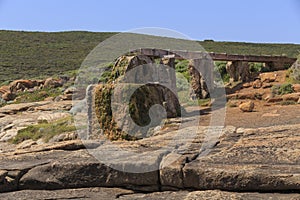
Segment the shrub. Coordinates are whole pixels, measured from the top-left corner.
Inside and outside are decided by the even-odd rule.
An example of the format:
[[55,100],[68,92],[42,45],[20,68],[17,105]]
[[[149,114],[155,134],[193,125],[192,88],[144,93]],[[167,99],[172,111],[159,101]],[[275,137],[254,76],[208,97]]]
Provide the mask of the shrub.
[[269,72],[270,70],[269,68],[265,67],[263,63],[251,62],[249,62],[249,69],[251,73],[264,72]]
[[250,72],[261,72],[262,68],[263,68],[263,64],[262,63],[258,63],[250,62],[249,64],[249,68]]
[[189,85],[188,81],[184,75],[178,72],[176,72],[176,82],[177,90],[180,91],[185,91],[183,90],[188,91],[189,89]]
[[286,84],[278,85],[273,86],[272,89],[272,93],[275,94],[282,95],[292,93],[294,92],[291,84],[287,83]]
[[175,66],[175,68],[176,72],[181,73],[189,82],[190,78],[190,75],[188,69],[189,61],[187,60],[180,60],[182,61],[178,61]]
[[55,97],[61,94],[62,94],[62,92],[60,88],[45,88],[41,90],[36,90],[32,92],[27,91],[25,92],[21,92],[17,94],[17,97],[15,102],[13,103],[20,103],[33,102],[42,101],[47,97]]
[[[216,61],[215,64],[214,71],[217,77],[216,78],[217,81],[221,81],[222,80],[224,82],[229,82],[230,77],[228,73],[227,74],[226,66],[227,62],[221,61]],[[218,74],[219,72],[219,76]]]
[[4,81],[0,83],[0,87],[6,85],[8,85],[12,82],[9,80],[5,81]]

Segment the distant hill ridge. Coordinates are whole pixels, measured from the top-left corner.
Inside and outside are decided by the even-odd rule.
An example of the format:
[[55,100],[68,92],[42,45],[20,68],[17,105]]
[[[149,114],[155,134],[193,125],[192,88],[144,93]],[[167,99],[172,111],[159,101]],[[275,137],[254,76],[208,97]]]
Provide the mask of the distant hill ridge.
[[[22,78],[28,78],[43,77],[63,74],[70,71],[78,69],[84,59],[94,47],[95,47],[102,41],[118,33],[108,32],[91,32],[79,31],[57,32],[34,32],[14,31],[0,30],[0,82]],[[209,52],[236,54],[269,55],[285,55],[289,57],[297,57],[300,51],[300,44],[278,44],[256,43],[232,42],[218,42],[211,40],[199,41],[199,43]]]

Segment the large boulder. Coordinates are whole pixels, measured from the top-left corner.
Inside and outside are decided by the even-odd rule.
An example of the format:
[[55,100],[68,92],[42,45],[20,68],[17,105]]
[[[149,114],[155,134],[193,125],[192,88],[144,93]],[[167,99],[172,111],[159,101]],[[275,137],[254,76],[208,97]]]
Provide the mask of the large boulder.
[[274,82],[276,81],[278,76],[277,73],[269,72],[265,72],[267,73],[261,73],[259,76],[262,82],[271,83],[269,82]]
[[254,89],[258,89],[262,87],[263,85],[263,84],[260,79],[256,79],[253,83],[252,86]]
[[239,105],[239,109],[244,112],[252,112],[254,108],[254,104],[253,101],[247,101],[249,102],[242,103]]
[[55,79],[51,77],[49,78],[47,78],[44,83],[44,87],[47,88],[54,88],[61,87],[63,85],[64,81],[60,79]]
[[[105,135],[111,140],[124,139],[136,139],[149,136],[153,128],[160,125],[162,121],[162,116],[167,117],[176,117],[180,115],[180,107],[177,96],[171,88],[176,86],[175,75],[175,70],[169,70],[163,67],[158,68],[150,66],[154,61],[147,56],[141,55],[135,56],[123,56],[118,59],[113,68],[111,74],[111,79],[104,84],[99,84],[93,89],[94,93],[94,107],[99,124]],[[162,60],[162,64],[166,65],[175,69],[173,57]],[[133,75],[125,76],[126,73],[131,73],[133,68],[139,66]],[[93,102],[88,102],[88,105],[92,105]],[[153,105],[161,105],[159,107]]]
[[294,84],[292,85],[293,91],[298,92],[300,92],[300,84]]

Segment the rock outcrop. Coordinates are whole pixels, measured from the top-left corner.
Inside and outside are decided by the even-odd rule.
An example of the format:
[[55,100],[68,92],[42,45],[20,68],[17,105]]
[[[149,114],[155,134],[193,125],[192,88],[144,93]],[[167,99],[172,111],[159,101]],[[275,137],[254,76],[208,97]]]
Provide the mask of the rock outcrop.
[[[163,66],[157,67],[151,64],[154,62],[147,56],[140,55],[138,56],[123,56],[118,59],[112,70],[111,77],[106,84],[97,84],[94,89],[94,108],[98,121],[100,127],[109,138],[113,140],[120,139],[136,139],[146,137],[151,134],[150,129],[160,125],[162,117],[174,117],[180,116],[180,107],[176,92],[171,88],[176,87],[174,64],[174,58],[165,59],[161,62],[174,70],[170,70]],[[151,112],[152,106],[160,104],[159,111]],[[167,114],[164,116],[163,112]]]
[[235,62],[228,61],[226,65],[226,69],[230,77],[230,81],[233,82],[240,81],[245,82],[250,80],[250,72],[248,62],[240,61],[233,61]]
[[277,80],[277,76],[279,76],[275,73],[269,72],[264,72],[266,73],[261,73],[259,76],[261,81],[265,83],[275,82]]
[[48,88],[52,88],[61,87],[64,83],[64,81],[60,79],[48,78],[47,78],[44,83],[43,87]]
[[[30,92],[34,92],[40,90],[44,88],[53,88],[62,87],[69,79],[69,77],[62,76],[61,78],[55,79],[51,77],[46,79],[47,80],[26,80],[20,79],[22,80],[16,80],[7,85],[0,87],[0,100],[4,100],[5,102],[9,101],[16,100],[17,95],[27,91]],[[72,95],[69,90],[69,93],[65,93],[62,97],[61,99],[64,100],[70,100],[72,99]],[[47,93],[45,91],[41,91],[41,93],[45,93],[45,98],[47,97]]]
[[23,91],[27,89],[30,89],[35,87],[39,87],[43,85],[43,81],[33,80],[16,80],[9,84],[10,90],[11,92],[15,93],[19,91]]
[[254,89],[258,89],[262,87],[263,85],[262,81],[260,79],[257,79],[253,82],[252,86]]
[[[197,99],[205,99],[210,97],[209,90],[209,89],[212,90],[213,86],[211,82],[213,80],[212,75],[212,73],[210,73],[209,68],[211,68],[205,59],[196,60],[191,60],[190,59],[188,68],[191,78],[190,82],[193,90],[192,93],[194,93]],[[209,85],[206,84],[209,83]]]

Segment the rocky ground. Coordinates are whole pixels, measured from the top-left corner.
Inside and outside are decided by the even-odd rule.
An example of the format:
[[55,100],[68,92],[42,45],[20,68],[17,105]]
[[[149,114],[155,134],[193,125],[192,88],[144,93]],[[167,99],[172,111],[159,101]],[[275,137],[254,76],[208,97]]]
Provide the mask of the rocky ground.
[[[255,88],[246,85],[228,96],[229,101],[226,108],[225,128],[215,127],[214,136],[208,126],[212,115],[210,107],[189,107],[185,110],[190,114],[185,120],[191,122],[196,119],[194,113],[200,112],[200,126],[187,126],[176,132],[178,119],[174,119],[170,124],[153,136],[137,141],[121,141],[109,142],[105,140],[80,140],[75,132],[69,132],[57,135],[47,143],[41,139],[36,141],[28,140],[18,144],[11,144],[10,139],[17,135],[18,131],[32,125],[38,124],[42,121],[50,123],[61,118],[69,117],[73,113],[72,106],[72,101],[43,101],[32,103],[10,104],[0,108],[0,199],[123,199],[179,199],[193,200],[199,199],[300,199],[300,132],[299,104],[283,104],[267,100],[275,97],[268,97],[270,88],[263,88],[264,82],[261,87]],[[243,103],[251,100],[254,104],[253,112],[242,112],[239,106]],[[255,93],[261,93],[262,99],[255,98]],[[134,171],[140,173],[130,173]]]
[[[134,142],[124,142],[102,143],[104,141],[72,140],[48,143],[37,143],[26,145],[12,145],[1,141],[0,183],[1,199],[117,199],[257,199],[300,199],[300,167],[299,152],[300,146],[299,123],[280,125],[262,128],[247,128],[251,119],[257,118],[257,113],[264,114],[262,110],[256,112],[246,113],[239,111],[239,116],[243,116],[248,119],[248,123],[239,122],[239,128],[232,126],[227,126],[222,131],[219,138],[202,146],[206,134],[208,130],[207,126],[193,127],[186,127],[182,132],[166,131],[153,137]],[[12,105],[3,107],[0,111],[3,115],[1,122],[11,124],[7,130],[13,130],[25,124],[16,123],[21,119],[26,119],[28,123],[33,123],[43,113],[45,118],[53,116],[53,113],[64,113],[72,106],[70,101],[60,102],[41,102],[36,104]],[[132,151],[138,153],[129,157],[125,154],[117,151],[102,157],[104,162],[110,161],[108,166],[100,162],[90,152],[105,152],[109,149],[113,149],[117,146],[124,150]],[[160,166],[160,170],[146,172],[134,174],[116,170],[121,167],[125,169],[154,169]],[[234,114],[237,108],[228,108],[226,117],[227,123],[237,121]],[[290,109],[296,113],[298,105],[285,106],[283,110]],[[169,144],[177,148],[164,150],[160,148]],[[185,134],[193,132],[198,133],[190,138]],[[268,114],[269,107],[265,107]],[[25,106],[28,111],[23,111]],[[207,119],[209,115],[204,115]]]

